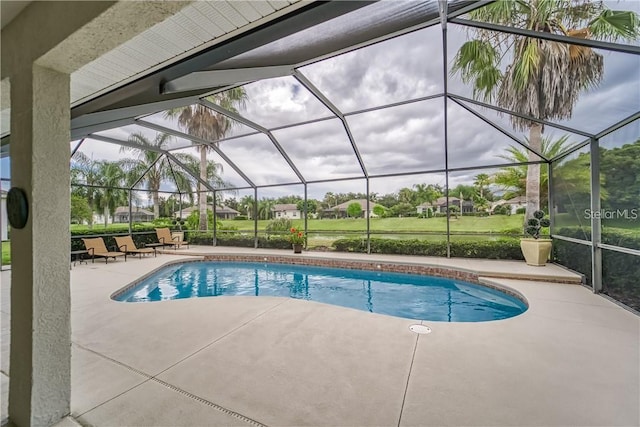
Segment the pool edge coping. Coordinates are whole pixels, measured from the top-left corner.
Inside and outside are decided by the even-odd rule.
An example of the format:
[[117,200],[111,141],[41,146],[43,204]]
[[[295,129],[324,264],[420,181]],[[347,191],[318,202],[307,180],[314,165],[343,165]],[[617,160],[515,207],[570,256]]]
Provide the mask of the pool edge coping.
[[157,272],[171,265],[198,262],[253,262],[298,265],[308,265],[316,267],[342,268],[347,269],[397,273],[419,275],[424,275],[463,281],[499,291],[518,299],[529,309],[530,305],[528,300],[522,293],[511,287],[492,281],[490,277],[483,276],[479,272],[465,268],[455,268],[432,264],[388,261],[371,261],[351,259],[330,259],[318,257],[303,257],[286,255],[248,254],[212,254],[168,261],[124,286],[111,293],[109,298],[115,302],[123,302],[116,299],[137,286],[143,281]]

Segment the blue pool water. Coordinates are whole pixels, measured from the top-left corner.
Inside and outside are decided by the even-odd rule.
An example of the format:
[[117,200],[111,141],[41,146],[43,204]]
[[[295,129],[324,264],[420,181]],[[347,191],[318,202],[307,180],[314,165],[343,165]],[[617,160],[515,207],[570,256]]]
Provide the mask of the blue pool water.
[[116,297],[118,301],[139,302],[214,296],[282,296],[315,301],[410,319],[437,321],[473,322],[503,319],[515,316],[526,311],[527,307],[521,300],[493,289],[457,280],[418,275],[280,264],[269,264],[234,262],[190,262],[168,266],[158,271],[135,287]]

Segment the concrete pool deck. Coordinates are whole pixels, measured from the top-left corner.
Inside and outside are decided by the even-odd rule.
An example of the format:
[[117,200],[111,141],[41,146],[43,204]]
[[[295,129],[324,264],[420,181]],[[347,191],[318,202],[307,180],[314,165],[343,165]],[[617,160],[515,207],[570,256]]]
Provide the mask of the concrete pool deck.
[[[459,425],[640,425],[640,318],[579,285],[496,278],[489,279],[522,293],[531,305],[527,312],[511,319],[479,323],[419,322],[306,301],[273,297],[218,297],[135,304],[114,302],[109,295],[147,272],[182,256],[165,254],[152,258],[74,266],[71,274],[72,366],[72,417],[84,425],[106,426],[163,425],[168,426],[241,425],[408,426]],[[6,417],[7,376],[10,372],[8,356],[9,285],[11,272],[3,271],[1,288],[2,340],[2,418]],[[399,262],[428,263],[441,262],[431,258],[312,253],[308,255]],[[288,251],[261,251],[226,248],[192,248],[189,252],[281,254]],[[466,269],[481,269],[499,261],[456,259],[447,261]],[[407,328],[417,322],[432,327],[432,334],[416,335]],[[528,267],[522,263],[505,262],[503,270],[512,271]],[[555,265],[537,269],[544,275],[548,271],[567,271]]]

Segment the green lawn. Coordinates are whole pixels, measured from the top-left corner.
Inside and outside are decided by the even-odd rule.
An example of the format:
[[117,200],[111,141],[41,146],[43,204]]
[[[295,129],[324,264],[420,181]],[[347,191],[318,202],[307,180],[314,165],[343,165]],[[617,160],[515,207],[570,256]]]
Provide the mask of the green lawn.
[[2,265],[9,265],[11,264],[10,243],[9,241],[4,241],[6,242],[2,242]]
[[[493,216],[489,217],[463,216],[457,219],[451,218],[450,227],[452,232],[498,233],[506,230],[521,229],[524,215],[513,215],[511,216]],[[438,218],[371,218],[370,223],[371,231],[394,232],[441,232],[446,233],[446,217]],[[329,219],[315,220],[311,219],[307,221],[309,232],[318,231],[348,231],[352,232],[359,231],[366,232],[366,219]],[[232,221],[222,221],[225,226],[235,227],[239,230],[253,231],[254,222],[250,220]],[[292,220],[293,227],[304,228],[304,220]],[[261,219],[258,223],[258,230],[264,230],[269,221]]]
[[[446,234],[447,224],[445,217],[431,218],[371,218],[370,224],[373,237],[406,238],[415,238],[437,240],[442,239],[442,234]],[[452,218],[450,222],[450,229],[452,233],[489,234],[499,235],[520,233],[522,229],[523,214],[507,216],[499,215],[486,217],[470,216],[461,216],[456,219]],[[318,239],[319,246],[339,238],[354,236],[362,236],[366,231],[366,219],[309,219],[308,223],[309,241]],[[640,236],[639,221],[630,221],[603,221],[603,230],[611,232],[620,232],[625,235]],[[253,233],[254,227],[254,220],[226,220],[221,222],[225,228],[231,228],[247,233]],[[556,217],[556,227],[574,227],[579,225],[578,219],[574,216],[566,214],[561,214]],[[107,230],[119,229],[125,233],[128,228],[128,224],[109,224]],[[258,231],[263,232],[271,220],[258,220]],[[79,231],[88,229],[86,225],[71,225],[71,231]],[[292,225],[300,229],[304,228],[304,220],[293,220]],[[93,230],[97,231],[105,229],[103,224],[95,224]],[[589,227],[589,220],[583,220],[583,226]],[[143,226],[153,226],[153,223],[144,223]],[[465,237],[473,239],[471,234]],[[465,238],[464,236],[454,237],[452,238]]]
[[[108,224],[106,228],[107,230],[116,229],[128,229],[128,223],[116,223],[114,224]],[[71,231],[86,230],[89,228],[87,225],[81,224],[71,224],[70,227]],[[104,230],[105,228],[104,223],[98,223],[93,225],[93,230]],[[152,223],[142,223],[151,227]]]

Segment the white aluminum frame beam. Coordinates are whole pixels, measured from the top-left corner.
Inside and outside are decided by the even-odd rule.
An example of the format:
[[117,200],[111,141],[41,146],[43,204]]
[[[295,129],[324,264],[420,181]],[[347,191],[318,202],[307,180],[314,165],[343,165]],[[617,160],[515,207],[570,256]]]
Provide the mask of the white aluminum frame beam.
[[299,179],[301,183],[305,183],[306,180],[272,133],[266,128],[238,114],[228,110],[205,99],[201,99],[200,104],[217,112],[236,121],[259,131],[268,137]]
[[242,84],[253,81],[284,76],[291,75],[293,71],[293,66],[278,66],[224,70],[201,71],[192,73],[164,83],[161,88],[161,93],[166,94],[177,93],[196,90],[205,90],[215,86],[222,86]]

